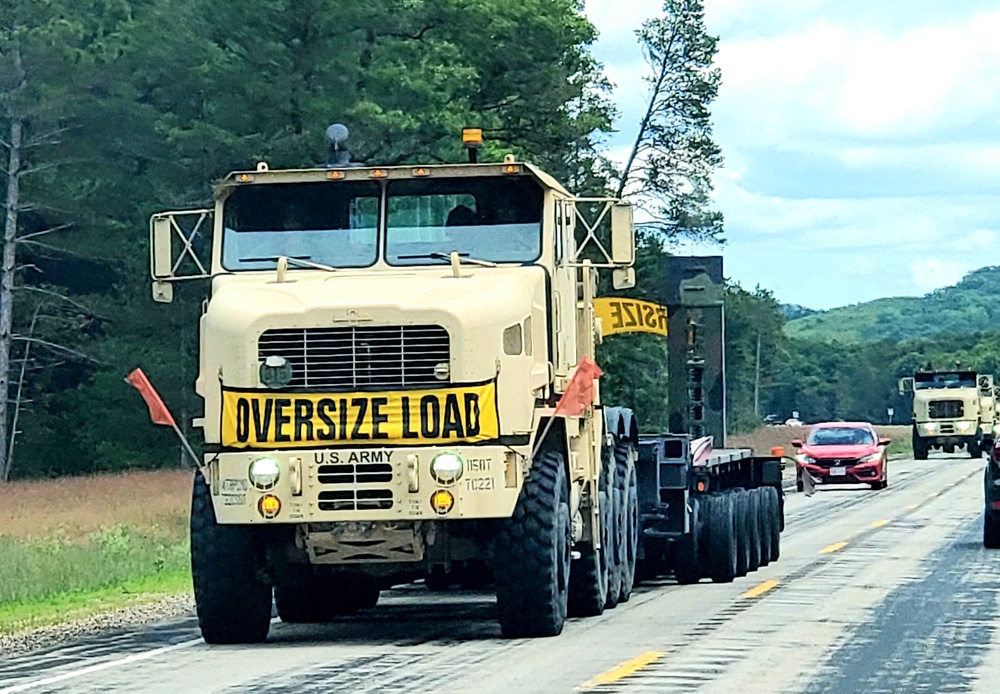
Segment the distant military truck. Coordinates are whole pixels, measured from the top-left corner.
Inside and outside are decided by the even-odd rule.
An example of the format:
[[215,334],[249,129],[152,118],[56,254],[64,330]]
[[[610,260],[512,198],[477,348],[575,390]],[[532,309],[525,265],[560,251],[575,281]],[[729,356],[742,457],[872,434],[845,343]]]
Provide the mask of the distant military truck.
[[980,458],[983,450],[989,450],[992,446],[997,415],[995,394],[992,375],[978,374],[974,371],[956,370],[947,371],[925,370],[900,380],[900,393],[913,393],[912,442],[914,457],[919,460],[927,459],[930,449],[941,449],[946,453],[954,453],[957,447],[964,446],[971,457]]

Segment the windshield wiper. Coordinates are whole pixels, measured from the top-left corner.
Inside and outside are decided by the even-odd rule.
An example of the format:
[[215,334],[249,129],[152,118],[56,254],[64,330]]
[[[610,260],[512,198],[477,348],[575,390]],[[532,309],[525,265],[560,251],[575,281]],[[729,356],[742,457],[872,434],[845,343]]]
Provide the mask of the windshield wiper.
[[434,252],[423,254],[416,254],[400,255],[396,258],[400,260],[421,259],[432,259],[450,262],[453,255],[457,257],[458,262],[485,267],[497,267],[496,263],[469,257],[469,253],[460,253],[453,251],[450,253]]
[[316,263],[310,261],[311,256],[272,256],[270,257],[262,257],[240,258],[238,262],[277,262],[279,258],[284,257],[288,264],[303,268],[324,270],[330,272],[337,272],[336,268],[324,264]]

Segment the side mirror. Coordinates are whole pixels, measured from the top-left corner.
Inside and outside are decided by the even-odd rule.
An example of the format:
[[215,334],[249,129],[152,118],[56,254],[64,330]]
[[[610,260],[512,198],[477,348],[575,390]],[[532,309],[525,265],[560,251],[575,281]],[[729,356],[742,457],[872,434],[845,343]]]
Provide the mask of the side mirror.
[[905,377],[898,380],[899,394],[904,394],[913,392],[914,388],[914,381],[913,377]]
[[633,267],[617,268],[613,270],[613,276],[612,280],[613,288],[617,290],[630,289],[636,287],[636,273]]
[[[150,271],[153,282],[153,299],[158,302],[168,303],[173,300],[173,283],[177,281],[210,278],[209,261],[203,262],[199,256],[199,251],[206,237],[210,238],[213,210],[191,210],[160,213],[153,216],[150,221]],[[174,235],[180,243],[175,257]]]
[[891,443],[891,439],[883,437],[879,439],[879,445],[888,447]]
[[794,439],[791,443],[794,448],[800,448],[804,445],[803,444],[802,440],[798,439]]
[[633,221],[633,210],[630,204],[618,203],[611,206],[611,259],[614,264],[624,266],[632,266],[635,259],[635,231]]
[[171,218],[164,216],[154,216],[151,221],[151,270],[153,279],[162,281],[173,277],[172,232]]

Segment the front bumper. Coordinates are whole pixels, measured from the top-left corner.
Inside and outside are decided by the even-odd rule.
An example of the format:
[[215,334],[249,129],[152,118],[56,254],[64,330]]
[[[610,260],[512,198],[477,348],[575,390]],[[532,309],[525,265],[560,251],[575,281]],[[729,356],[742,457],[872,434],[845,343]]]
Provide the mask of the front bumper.
[[[358,449],[224,452],[205,456],[204,474],[210,485],[217,521],[223,524],[266,524],[355,521],[401,521],[498,518],[510,517],[515,507],[523,478],[527,447],[477,446]],[[459,454],[464,461],[463,474],[458,480],[447,485],[436,482],[431,475],[429,465],[434,456],[445,451]],[[264,456],[278,461],[281,473],[275,487],[265,490],[256,489],[249,479],[250,464]],[[277,496],[282,508],[273,518],[266,518],[258,509],[258,502],[266,495]],[[440,514],[431,503],[432,494],[440,490],[448,491],[454,499],[453,507]]]
[[800,470],[806,471],[813,477],[817,484],[844,484],[861,483],[868,484],[880,480],[882,476],[882,468],[883,464],[881,461],[865,463],[844,467],[844,474],[834,475],[833,468],[815,464],[799,462],[798,466]]

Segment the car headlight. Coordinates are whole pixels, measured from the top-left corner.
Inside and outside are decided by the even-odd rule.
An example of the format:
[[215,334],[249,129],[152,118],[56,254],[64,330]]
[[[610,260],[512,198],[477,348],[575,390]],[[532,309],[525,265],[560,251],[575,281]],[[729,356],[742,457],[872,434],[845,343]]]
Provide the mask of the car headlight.
[[807,463],[812,464],[816,462],[816,459],[808,455],[802,454],[798,456],[799,462]]
[[975,422],[969,421],[960,421],[957,423],[957,427],[960,432],[966,433],[972,430],[975,426]]
[[280,477],[280,466],[276,459],[269,457],[264,457],[254,460],[251,464],[249,470],[249,478],[254,487],[262,491],[272,489],[277,483]]
[[458,454],[446,452],[437,455],[430,461],[430,472],[432,476],[439,484],[448,485],[454,483],[462,476],[464,467],[462,458]]
[[883,454],[877,452],[861,458],[859,462],[863,463],[876,462],[880,460]]
[[937,429],[937,424],[933,422],[930,422],[919,425],[929,434],[934,434]]

